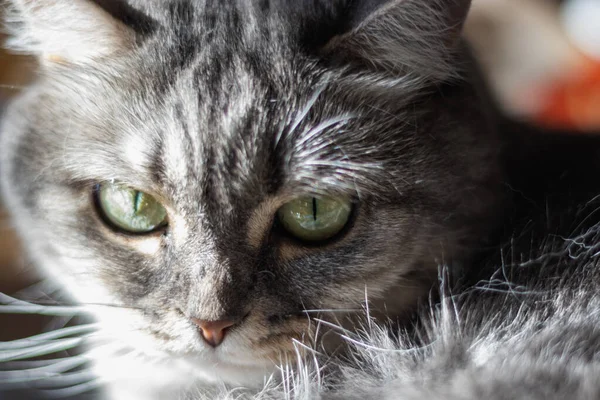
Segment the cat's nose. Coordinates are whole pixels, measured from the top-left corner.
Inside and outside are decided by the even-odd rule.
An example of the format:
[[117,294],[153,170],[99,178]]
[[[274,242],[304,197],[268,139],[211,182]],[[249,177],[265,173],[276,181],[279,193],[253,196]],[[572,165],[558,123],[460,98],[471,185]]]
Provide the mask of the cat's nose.
[[199,328],[201,334],[203,338],[207,343],[213,347],[217,347],[223,342],[227,329],[236,324],[237,321],[228,319],[228,320],[209,321],[192,318],[192,320]]

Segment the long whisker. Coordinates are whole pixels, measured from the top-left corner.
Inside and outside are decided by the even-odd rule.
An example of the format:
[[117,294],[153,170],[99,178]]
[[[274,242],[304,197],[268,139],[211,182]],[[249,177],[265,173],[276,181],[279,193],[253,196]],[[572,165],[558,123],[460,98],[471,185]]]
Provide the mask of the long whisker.
[[348,313],[357,312],[361,312],[364,310],[358,309],[314,309],[310,310],[302,310],[302,313]]
[[[103,332],[97,331],[99,324],[88,324],[58,329],[54,331],[26,338],[0,344],[0,387],[4,390],[33,390],[38,398],[45,398],[54,399],[77,396],[98,388],[103,384],[86,364],[93,359],[97,361],[104,359],[114,361],[131,353],[131,349],[118,341],[114,342],[112,335],[107,335]],[[91,349],[80,355],[43,360],[38,360],[34,358],[71,350],[88,343],[94,343]],[[25,302],[17,301],[20,307]]]
[[321,356],[323,355],[322,353],[310,347],[298,340],[294,338],[292,338],[293,343],[303,348],[311,353]]
[[42,370],[72,359],[80,357],[84,359],[86,358],[82,356],[69,356],[69,357],[49,359],[50,360],[32,360],[16,361],[0,364],[0,374],[7,371],[12,370],[18,371],[35,370]]
[[88,357],[82,356],[70,356],[72,357],[59,358],[51,360],[37,361],[21,361],[8,363],[4,364],[8,367],[11,367],[10,370],[2,371],[0,369],[0,385],[3,381],[3,378],[20,375],[34,377],[43,374],[55,373],[53,374],[61,373],[73,370],[85,364],[89,361]]
[[57,340],[53,342],[36,346],[32,346],[28,348],[13,350],[8,350],[0,351],[0,363],[20,360],[47,355],[73,349],[83,344],[86,340],[83,336],[78,338],[73,338]]
[[323,325],[327,326],[334,329],[335,330],[342,332],[345,334],[350,335],[352,334],[352,332],[340,326],[330,322],[317,318],[315,318],[313,319]]
[[21,313],[26,314],[35,314],[59,316],[68,316],[81,313],[90,313],[90,310],[85,307],[105,307],[140,310],[142,308],[128,305],[104,303],[77,303],[73,304],[67,303],[62,303],[54,300],[45,302],[38,301],[32,302],[20,300],[0,292],[0,313],[13,314]]
[[32,300],[39,300],[42,298],[50,298],[58,292],[60,292],[60,288],[58,288],[55,284],[48,280],[42,280],[15,293],[13,297],[19,298],[23,300],[31,299]]
[[382,352],[399,353],[404,354],[417,353],[431,347],[435,344],[435,341],[427,345],[419,347],[412,347],[408,349],[392,349],[394,348],[388,349],[379,347],[367,344],[358,340],[342,334],[339,336],[355,345],[371,350]]
[[13,306],[11,305],[0,305],[0,314],[16,314],[33,315],[56,316],[70,316],[78,314],[88,314],[92,311],[83,307],[63,307],[39,306],[30,304],[26,306],[18,305]]
[[[140,310],[143,308],[134,306],[122,304],[102,303],[94,303],[90,302],[80,303],[73,303],[53,301],[49,301],[45,302],[36,301],[34,302],[29,302],[27,303],[33,306],[56,307],[67,307],[80,308],[88,306],[91,307],[101,307],[118,308],[127,309]],[[2,302],[0,302],[0,306],[2,306]]]
[[56,330],[22,339],[5,342],[0,342],[0,351],[5,350],[23,349],[40,343],[72,336],[91,333],[99,329],[99,324],[87,324],[85,325],[80,325]]
[[79,371],[78,372],[66,373],[56,374],[58,373],[50,373],[33,377],[19,376],[0,380],[0,384],[4,390],[27,389],[51,389],[62,388],[87,383],[97,378],[91,371]]
[[372,320],[370,312],[370,307],[368,297],[368,288],[366,284],[365,285],[365,307],[366,317],[368,322],[369,330],[372,330]]

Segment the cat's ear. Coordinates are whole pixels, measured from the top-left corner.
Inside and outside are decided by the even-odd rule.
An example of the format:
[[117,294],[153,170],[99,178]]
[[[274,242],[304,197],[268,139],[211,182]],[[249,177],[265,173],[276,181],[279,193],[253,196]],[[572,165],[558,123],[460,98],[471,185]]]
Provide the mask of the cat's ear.
[[43,64],[63,63],[86,63],[125,51],[133,46],[134,36],[130,29],[92,1],[86,0],[8,0],[8,6],[6,20],[11,37],[7,42],[7,46],[14,50],[36,55]]
[[349,22],[345,31],[333,37],[323,49],[325,53],[331,53],[382,68],[393,70],[409,70],[428,75],[433,78],[442,78],[448,75],[456,51],[459,46],[462,29],[471,5],[471,0],[366,0],[349,2],[345,12]]

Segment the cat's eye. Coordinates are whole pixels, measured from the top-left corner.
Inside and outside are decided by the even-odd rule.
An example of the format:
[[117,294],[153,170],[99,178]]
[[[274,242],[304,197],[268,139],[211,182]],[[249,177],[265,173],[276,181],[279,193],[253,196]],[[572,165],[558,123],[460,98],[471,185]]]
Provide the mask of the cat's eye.
[[99,207],[106,220],[116,227],[126,232],[140,234],[152,232],[167,224],[167,212],[163,206],[153,197],[145,193],[129,187],[119,184],[101,184],[97,190],[97,196]]
[[323,241],[332,238],[343,230],[349,221],[352,210],[352,203],[349,199],[329,197],[302,197],[287,203],[278,210],[278,218],[281,224],[288,233],[301,240],[311,242]]

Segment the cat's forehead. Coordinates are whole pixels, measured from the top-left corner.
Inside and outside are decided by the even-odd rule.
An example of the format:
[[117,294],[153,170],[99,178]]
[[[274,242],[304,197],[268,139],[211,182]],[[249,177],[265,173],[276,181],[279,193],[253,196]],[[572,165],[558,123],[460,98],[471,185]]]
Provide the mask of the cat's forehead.
[[[230,182],[229,187],[235,187],[236,182],[231,175],[255,176],[273,167],[273,154],[283,158],[293,144],[290,140],[276,150],[278,138],[298,119],[297,124],[306,123],[308,112],[317,112],[316,97],[325,98],[324,87],[331,78],[327,69],[316,67],[315,61],[295,50],[286,36],[269,29],[269,19],[262,15],[263,21],[259,24],[256,10],[247,10],[250,14],[243,18],[239,14],[244,7],[220,7],[214,11],[209,7],[194,7],[182,2],[192,9],[183,12],[191,25],[167,26],[163,35],[159,31],[144,49],[139,60],[141,74],[136,72],[143,91],[139,120],[144,122],[144,128],[131,134],[122,132],[123,148],[128,150],[130,160],[153,157],[155,170],[163,174],[163,178],[178,187],[192,175],[201,180],[208,172]],[[135,87],[130,101],[139,103],[139,88]],[[155,140],[139,140],[140,135],[148,136],[150,130]],[[174,14],[173,18],[181,20],[184,16]],[[337,111],[331,109],[330,115],[334,117]],[[182,13],[184,9],[178,8],[174,12]]]
[[[295,123],[299,126],[307,123],[309,113],[316,112],[317,97],[324,98],[324,88],[327,77],[325,71],[314,68],[309,61],[301,63],[273,50],[220,48],[212,49],[210,43],[205,43],[204,50],[198,51],[179,68],[173,69],[170,60],[178,55],[167,56],[148,69],[154,73],[141,78],[141,85],[147,87],[141,98],[137,90],[124,99],[136,106],[123,108],[128,113],[134,110],[136,123],[127,122],[115,132],[125,162],[160,186],[161,190],[177,188],[175,195],[198,199],[198,193],[205,192],[225,208],[228,202],[239,201],[241,197],[254,197],[265,194],[286,171],[287,164],[283,160],[290,157],[294,149],[294,140],[281,140]],[[178,52],[178,48],[168,49],[168,42],[154,44],[168,52]],[[156,82],[168,76],[168,82]],[[124,122],[132,117],[125,116]],[[191,203],[183,199],[181,203]]]

